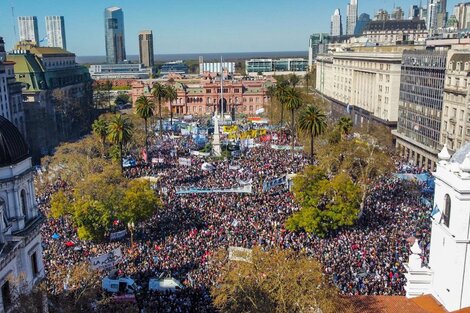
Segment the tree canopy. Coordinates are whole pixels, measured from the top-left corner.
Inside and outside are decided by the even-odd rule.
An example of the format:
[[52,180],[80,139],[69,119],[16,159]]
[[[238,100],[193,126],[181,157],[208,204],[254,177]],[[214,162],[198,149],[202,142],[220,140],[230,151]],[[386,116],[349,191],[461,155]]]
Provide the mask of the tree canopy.
[[294,178],[294,195],[296,200],[300,204],[301,210],[290,217],[286,223],[287,229],[294,231],[301,230],[312,232],[321,237],[325,236],[331,231],[346,226],[350,226],[354,224],[357,219],[360,209],[362,191],[360,187],[356,185],[346,173],[342,172],[333,177],[329,177],[324,170],[315,166],[306,167],[304,173]]
[[220,271],[219,278],[216,285],[212,288],[211,293],[214,299],[214,303],[220,312],[229,313],[250,312],[269,313],[276,312],[281,313],[314,312],[320,311],[324,313],[343,312],[351,312],[349,306],[344,303],[334,288],[328,283],[327,278],[323,275],[321,265],[315,260],[303,254],[299,254],[291,250],[274,250],[265,252],[255,247],[252,252],[251,262],[241,262],[227,261]]

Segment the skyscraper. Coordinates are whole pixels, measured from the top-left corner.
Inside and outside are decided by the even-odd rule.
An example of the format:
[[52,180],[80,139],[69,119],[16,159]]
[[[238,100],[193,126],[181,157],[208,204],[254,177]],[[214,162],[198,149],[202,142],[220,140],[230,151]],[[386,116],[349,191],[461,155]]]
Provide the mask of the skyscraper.
[[403,20],[404,18],[404,12],[401,7],[395,7],[392,12],[390,16],[392,20]]
[[358,16],[358,9],[357,0],[351,0],[347,7],[346,28],[346,35],[354,35],[354,32]]
[[141,31],[139,34],[139,54],[140,58],[139,59],[141,64],[142,64],[146,67],[150,68],[154,66],[154,57],[153,38],[153,34],[151,30],[144,30],[146,31]]
[[429,32],[431,33],[439,29],[444,27],[447,19],[446,4],[446,0],[429,0],[428,4],[427,23],[427,27]]
[[410,20],[415,18],[419,18],[420,12],[420,7],[417,5],[411,5],[409,10],[408,19],[410,19]]
[[39,39],[38,28],[37,17],[35,16],[19,16],[18,19],[20,41],[31,41],[39,45]]
[[48,44],[49,47],[59,47],[66,50],[66,44],[65,29],[64,16],[45,16],[46,25],[46,29]]
[[105,35],[106,53],[106,57],[107,63],[119,63],[123,62],[126,58],[125,46],[124,29],[124,18],[122,9],[117,7],[110,7],[105,9],[104,15],[105,19]]
[[356,26],[354,31],[354,35],[357,36],[361,36],[363,32],[363,30],[369,22],[371,22],[370,16],[368,14],[364,13],[362,13],[359,17],[357,21]]
[[343,35],[342,26],[342,21],[339,7],[338,9],[336,9],[334,13],[331,17],[331,27],[330,34],[333,36],[341,36]]

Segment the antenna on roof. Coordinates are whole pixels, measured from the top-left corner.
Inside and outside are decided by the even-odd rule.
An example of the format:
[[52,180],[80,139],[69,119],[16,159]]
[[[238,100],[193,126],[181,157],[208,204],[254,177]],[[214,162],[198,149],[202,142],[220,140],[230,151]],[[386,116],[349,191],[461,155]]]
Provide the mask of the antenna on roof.
[[13,1],[10,0],[11,14],[12,15],[13,29],[15,37],[14,36],[13,43],[16,40],[17,36],[16,21],[14,12],[14,8]]

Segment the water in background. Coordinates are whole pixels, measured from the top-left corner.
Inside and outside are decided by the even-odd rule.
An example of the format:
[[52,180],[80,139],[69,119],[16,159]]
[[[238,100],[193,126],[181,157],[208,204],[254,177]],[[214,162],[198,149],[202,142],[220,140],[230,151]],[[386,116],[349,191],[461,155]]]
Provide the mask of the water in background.
[[[308,54],[307,51],[280,51],[276,52],[247,52],[225,53],[208,53],[176,54],[155,54],[155,62],[164,62],[180,60],[198,60],[201,55],[203,57],[205,62],[219,61],[221,56],[223,57],[224,61],[229,61],[242,60],[254,58],[279,58],[298,57],[307,58]],[[77,62],[81,64],[100,64],[106,62],[105,56],[77,56]],[[132,62],[138,62],[139,56],[137,55],[128,55],[128,60]]]

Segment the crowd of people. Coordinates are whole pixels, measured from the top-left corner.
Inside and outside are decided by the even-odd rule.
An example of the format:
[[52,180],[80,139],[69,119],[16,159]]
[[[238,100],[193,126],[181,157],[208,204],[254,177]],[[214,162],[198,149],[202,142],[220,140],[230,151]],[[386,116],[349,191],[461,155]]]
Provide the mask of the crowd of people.
[[[42,229],[47,285],[51,293],[59,293],[69,287],[67,271],[76,264],[118,248],[122,250],[123,260],[116,266],[122,273],[133,278],[145,291],[139,299],[142,306],[161,312],[209,312],[214,311],[209,289],[215,285],[219,267],[212,258],[216,251],[233,246],[247,248],[258,246],[264,249],[283,248],[303,251],[321,261],[325,272],[344,295],[404,295],[404,264],[407,260],[411,241],[418,239],[424,251],[423,260],[427,261],[430,233],[429,208],[422,204],[419,185],[388,176],[377,180],[370,185],[359,221],[355,226],[339,230],[323,238],[304,232],[290,232],[285,229],[285,222],[289,215],[300,209],[285,184],[263,191],[262,182],[293,173],[298,173],[309,163],[309,159],[300,152],[293,155],[290,151],[272,149],[270,144],[283,144],[289,141],[284,133],[276,133],[269,142],[261,142],[253,148],[246,150],[240,158],[233,160],[212,160],[213,170],[205,170],[200,166],[206,161],[189,153],[195,147],[190,137],[167,137],[153,140],[149,154],[164,160],[155,164],[140,165],[125,170],[125,175],[130,178],[149,176],[158,177],[153,188],[162,196],[163,208],[149,220],[136,226],[134,233],[134,246],[130,247],[129,238],[103,243],[80,241],[74,228],[66,218],[56,219],[48,218]],[[150,278],[168,276],[176,278],[186,287],[182,290],[174,293],[152,293],[145,288]],[[176,187],[229,188],[248,183],[252,183],[252,193],[227,193],[177,194]],[[47,214],[50,195],[60,189],[69,187],[60,180],[37,197],[41,208]],[[191,158],[191,165],[180,165],[178,157]]]

